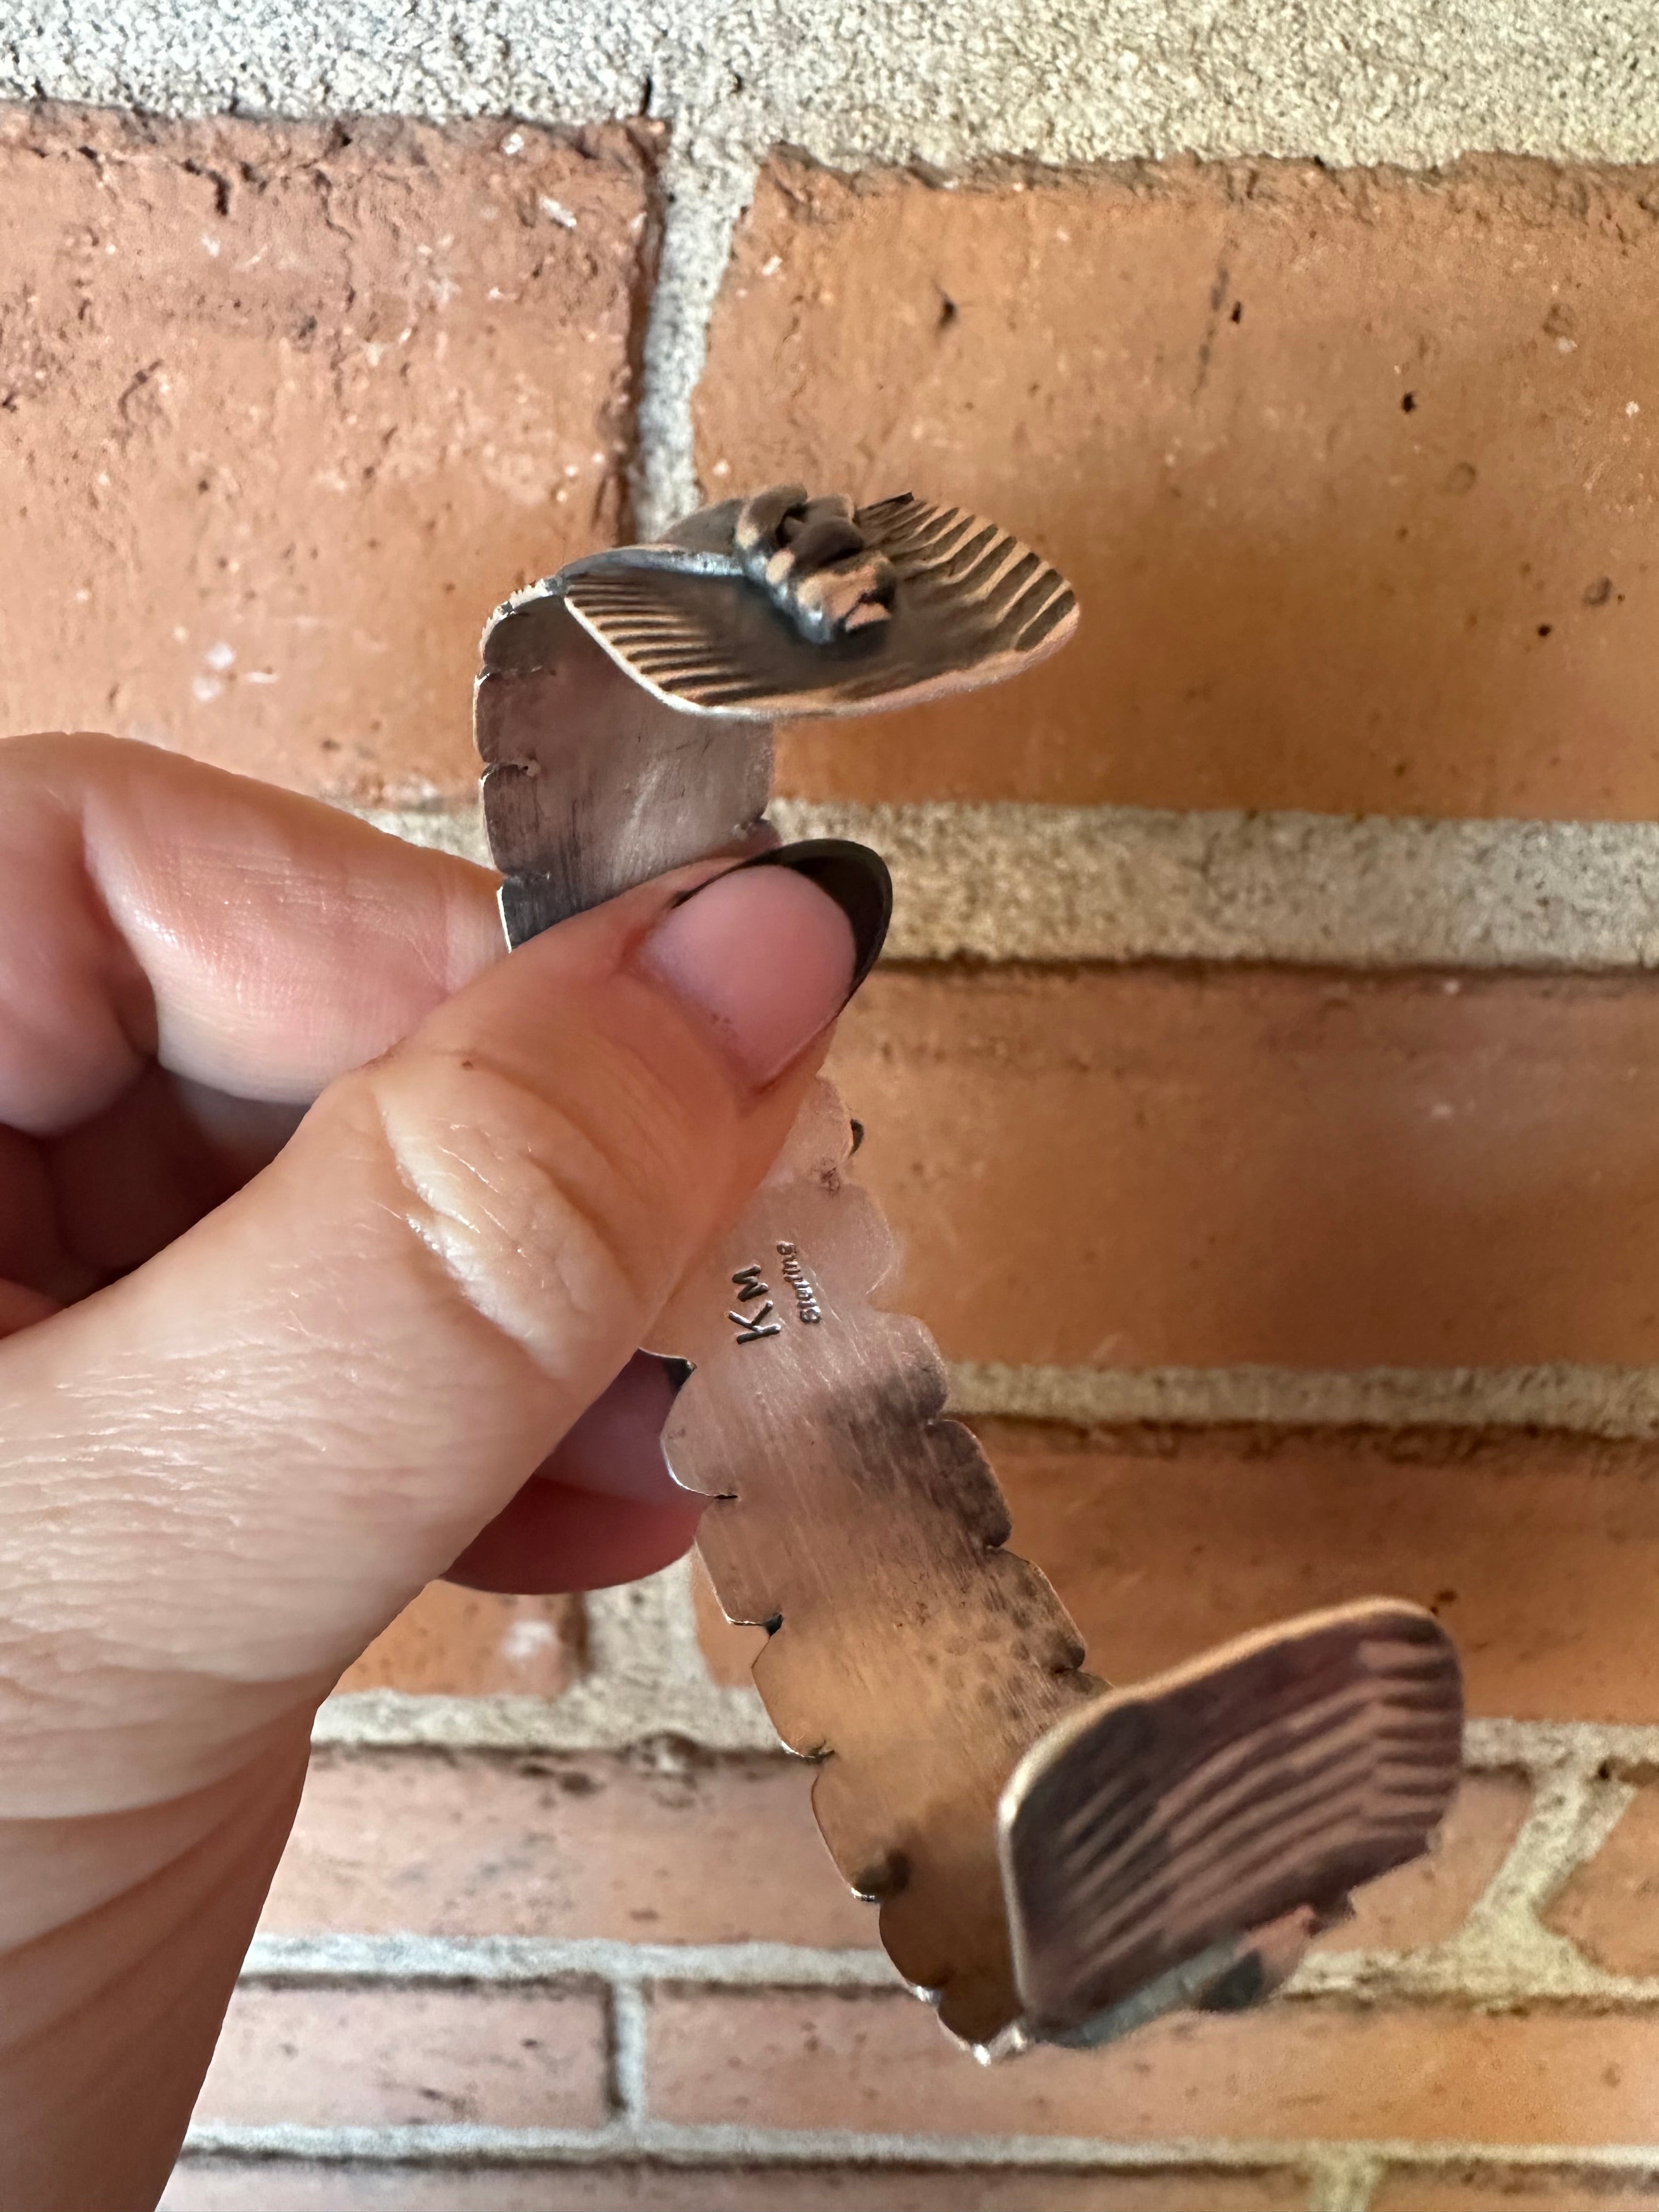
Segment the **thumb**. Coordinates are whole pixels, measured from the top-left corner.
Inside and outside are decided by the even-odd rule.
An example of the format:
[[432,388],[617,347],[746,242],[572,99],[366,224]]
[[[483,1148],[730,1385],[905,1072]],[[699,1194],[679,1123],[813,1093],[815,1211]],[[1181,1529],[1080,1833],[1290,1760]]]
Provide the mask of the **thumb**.
[[204,1784],[244,1756],[248,1741],[324,1692],[350,1658],[497,1515],[629,1359],[697,1251],[733,1218],[781,1144],[839,1010],[878,950],[889,894],[881,861],[859,846],[816,842],[646,886],[532,941],[446,1003],[391,1054],[331,1085],[270,1167],[132,1276],[0,1345],[0,1613],[9,1636],[0,1729],[13,1771],[36,1778],[44,1813],[99,1803],[137,1802]]

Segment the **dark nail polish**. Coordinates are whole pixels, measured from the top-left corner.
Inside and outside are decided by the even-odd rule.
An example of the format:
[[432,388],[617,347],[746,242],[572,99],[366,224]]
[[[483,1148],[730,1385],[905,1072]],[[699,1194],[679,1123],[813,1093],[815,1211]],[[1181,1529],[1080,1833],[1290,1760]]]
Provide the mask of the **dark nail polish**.
[[[890,906],[890,880],[879,855],[854,842],[821,839],[763,850],[709,878],[672,901],[635,954],[637,964],[712,1025],[716,1042],[750,1090],[759,1091],[773,1081],[835,1021],[881,951]],[[805,879],[804,886],[787,883],[783,872]]]
[[854,939],[855,957],[848,998],[855,992],[879,957],[890,925],[892,904],[892,883],[887,866],[878,852],[854,841],[826,838],[800,841],[769,848],[738,864],[740,871],[766,866],[787,868],[805,877],[841,907],[848,920]]

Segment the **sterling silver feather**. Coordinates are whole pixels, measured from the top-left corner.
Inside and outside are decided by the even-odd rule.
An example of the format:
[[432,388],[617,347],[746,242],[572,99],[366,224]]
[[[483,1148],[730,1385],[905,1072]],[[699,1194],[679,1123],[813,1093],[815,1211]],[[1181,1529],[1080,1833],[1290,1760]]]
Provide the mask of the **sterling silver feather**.
[[[1008,1512],[978,1441],[945,1413],[945,1369],[924,1328],[872,1302],[893,1257],[886,1224],[849,1173],[854,1130],[834,1087],[821,1081],[743,1221],[678,1289],[648,1348],[692,1364],[664,1439],[676,1479],[709,1498],[698,1543],[727,1616],[770,1630],[754,1680],[784,1743],[816,1764],[813,1808],[831,1855],[853,1889],[879,1904],[881,1938],[899,1972],[981,2055],[1108,2040],[1177,2005],[1237,2008],[1269,1994],[1358,1885],[1428,1849],[1459,1776],[1462,1690],[1455,1650],[1432,1616],[1405,1602],[1371,1599],[1265,1629],[1153,1680],[1115,1691],[1084,1671],[1079,1634],[1044,1575],[1006,1549]],[[510,944],[682,862],[764,845],[774,723],[791,714],[845,715],[946,695],[1012,674],[1065,643],[1078,619],[1072,590],[1042,558],[980,517],[904,496],[863,507],[787,484],[700,511],[654,544],[598,552],[508,599],[485,629],[475,714],[485,814]]]

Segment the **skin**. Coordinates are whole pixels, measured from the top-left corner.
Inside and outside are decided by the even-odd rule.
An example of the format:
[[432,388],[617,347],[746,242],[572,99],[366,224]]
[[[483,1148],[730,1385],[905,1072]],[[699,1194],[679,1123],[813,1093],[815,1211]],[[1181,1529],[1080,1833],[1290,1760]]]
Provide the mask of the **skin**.
[[788,870],[696,868],[629,894],[504,957],[488,873],[384,837],[333,810],[148,749],[93,737],[0,744],[0,2202],[40,2212],[116,2212],[153,2204],[164,2185],[298,1798],[313,1710],[343,1670],[430,1578],[526,1591],[590,1587],[659,1567],[690,1541],[698,1507],[668,1480],[657,1438],[671,1393],[661,1367],[633,1354],[690,1263],[732,1220],[781,1144],[852,975],[852,934],[836,907]]

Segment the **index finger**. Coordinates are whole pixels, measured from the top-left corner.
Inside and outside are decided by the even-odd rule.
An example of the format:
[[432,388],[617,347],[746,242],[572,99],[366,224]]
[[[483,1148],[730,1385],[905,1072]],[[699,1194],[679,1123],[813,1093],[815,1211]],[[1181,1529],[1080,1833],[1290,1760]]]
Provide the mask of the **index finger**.
[[377,1055],[503,951],[490,872],[445,854],[414,848],[328,805],[137,743],[78,733],[0,741],[0,1122],[39,1136],[56,1135],[111,1103],[151,1058],[180,1075],[244,1097],[302,1104],[339,1073]]

